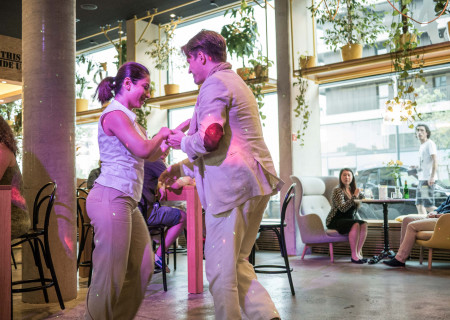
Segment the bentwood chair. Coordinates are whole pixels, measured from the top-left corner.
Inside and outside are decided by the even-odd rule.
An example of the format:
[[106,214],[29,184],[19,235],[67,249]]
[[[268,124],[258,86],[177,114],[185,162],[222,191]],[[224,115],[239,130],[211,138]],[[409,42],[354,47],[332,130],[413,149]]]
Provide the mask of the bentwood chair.
[[[85,218],[86,201],[88,194],[86,190],[81,188],[77,188],[77,221],[79,233],[79,245],[77,259],[77,269],[80,267],[89,267],[89,272],[88,285],[89,287],[91,282],[92,276],[92,254],[95,246],[94,239],[94,229],[90,222],[86,221]],[[86,247],[86,241],[91,237],[91,252],[90,257],[86,260],[81,261],[84,252]]]
[[295,194],[295,184],[292,184],[288,190],[283,201],[281,214],[280,221],[273,222],[271,221],[262,221],[261,226],[260,224],[259,232],[269,230],[273,231],[276,234],[278,241],[282,257],[284,258],[284,265],[255,265],[255,258],[256,248],[254,244],[251,254],[250,253],[249,262],[253,265],[255,273],[275,274],[286,273],[288,277],[289,282],[292,295],[295,295],[295,292],[292,280],[291,274],[292,268],[290,268],[286,247],[285,237],[284,233],[284,229],[286,226],[285,220],[286,212],[289,203]]
[[[14,243],[12,247],[25,243],[29,243],[34,258],[35,264],[38,269],[39,274],[39,278],[33,279],[25,279],[12,282],[12,293],[27,292],[41,290],[43,291],[45,302],[49,303],[47,288],[54,286],[61,309],[65,309],[63,299],[61,294],[52,259],[48,236],[50,216],[54,203],[57,186],[55,182],[48,182],[39,190],[35,198],[32,214],[32,229],[19,237],[19,241]],[[41,253],[44,258],[45,265],[50,271],[51,278],[46,278],[44,275]],[[45,211],[43,222],[43,228],[38,226],[42,221],[39,220],[41,211]],[[38,283],[38,285],[30,287],[30,283]],[[26,284],[20,288],[13,287]]]

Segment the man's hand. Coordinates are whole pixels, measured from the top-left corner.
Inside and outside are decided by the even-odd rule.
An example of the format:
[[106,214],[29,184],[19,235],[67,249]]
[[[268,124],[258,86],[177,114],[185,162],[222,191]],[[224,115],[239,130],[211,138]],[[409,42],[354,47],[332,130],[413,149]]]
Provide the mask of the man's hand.
[[173,184],[181,175],[181,166],[179,163],[173,164],[175,165],[170,166],[160,175],[159,180],[160,181],[162,185],[169,186]]
[[180,130],[174,129],[171,135],[170,134],[167,140],[168,144],[168,145],[175,149],[181,149],[181,141],[184,136],[185,138],[185,134]]
[[428,178],[428,185],[431,186],[435,183],[435,179],[434,178],[430,178],[429,180]]

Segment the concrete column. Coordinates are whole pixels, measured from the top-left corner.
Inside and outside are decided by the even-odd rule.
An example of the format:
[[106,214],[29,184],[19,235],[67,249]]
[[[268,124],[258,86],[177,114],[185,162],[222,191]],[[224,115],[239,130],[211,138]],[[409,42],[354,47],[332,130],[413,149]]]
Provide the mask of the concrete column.
[[[77,291],[76,264],[76,211],[75,188],[75,66],[75,0],[22,0],[22,11],[23,81],[24,85],[23,100],[24,133],[23,146],[23,172],[26,198],[31,215],[33,202],[38,189],[49,181],[55,181],[57,185],[56,200],[50,222],[50,245],[57,276],[64,300],[76,299]],[[23,260],[23,278],[34,277],[38,274],[29,250],[25,250]],[[23,302],[44,303],[42,291],[23,294]],[[57,301],[54,288],[49,288],[48,292],[52,302]]]
[[[289,176],[292,174],[292,130],[291,126],[292,120],[291,101],[292,89],[291,80],[292,71],[290,49],[290,40],[289,7],[289,0],[275,0],[275,6],[276,10],[275,14],[277,59],[277,82],[278,104],[279,140],[280,166],[280,173],[281,179],[286,183],[281,192],[280,201],[280,208],[286,192],[291,183]],[[296,231],[295,216],[292,206],[289,206],[286,215],[286,220],[287,226],[285,235],[288,254],[295,254],[296,240],[295,229]]]

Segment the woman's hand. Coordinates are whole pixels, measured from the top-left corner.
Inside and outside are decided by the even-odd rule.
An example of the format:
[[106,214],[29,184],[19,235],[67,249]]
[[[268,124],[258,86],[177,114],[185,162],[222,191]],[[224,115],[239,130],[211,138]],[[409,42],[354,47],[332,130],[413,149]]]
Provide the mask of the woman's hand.
[[354,193],[354,195],[357,199],[358,198],[360,193],[360,189],[358,188],[357,187]]
[[175,128],[177,130],[179,130],[183,132],[187,131],[189,128],[191,119],[187,119]]
[[166,127],[162,127],[159,131],[158,133],[162,136],[164,140],[168,140],[167,139],[171,133],[171,130],[170,129]]

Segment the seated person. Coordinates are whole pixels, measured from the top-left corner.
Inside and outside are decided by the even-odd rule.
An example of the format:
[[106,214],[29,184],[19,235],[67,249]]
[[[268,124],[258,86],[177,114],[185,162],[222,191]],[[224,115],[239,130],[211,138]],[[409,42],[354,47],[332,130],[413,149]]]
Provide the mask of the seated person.
[[450,195],[436,210],[429,213],[427,217],[419,216],[408,216],[403,219],[402,226],[402,235],[400,241],[400,247],[395,257],[387,261],[383,261],[383,263],[391,267],[405,267],[405,262],[409,255],[415,243],[417,231],[433,231],[437,221],[440,216],[447,213],[450,213]]
[[339,177],[339,185],[333,190],[332,201],[332,207],[326,220],[327,228],[331,229],[335,229],[341,234],[348,234],[351,250],[351,262],[358,264],[362,264],[368,261],[367,259],[363,259],[362,250],[367,234],[367,224],[365,221],[357,219],[355,217],[360,204],[354,201],[362,196],[358,188],[356,188],[356,184],[353,173],[350,169],[345,168],[340,171]]
[[101,172],[101,160],[99,160],[98,165],[99,163],[99,167],[92,170],[91,171],[88,177],[87,182],[87,189],[91,190],[94,186],[95,181],[99,176]]
[[[23,195],[24,192],[22,176],[16,160],[17,144],[13,133],[7,122],[0,115],[0,185],[11,185],[11,239],[14,239],[26,233],[29,229],[31,224],[26,202]],[[6,214],[3,211],[1,214]]]
[[[142,208],[144,205],[144,197],[147,203],[147,222],[148,226],[162,224],[168,226],[169,228],[166,234],[165,239],[166,248],[170,247],[178,237],[184,230],[186,226],[186,215],[185,211],[173,207],[154,205],[158,199],[156,195],[159,188],[158,179],[161,174],[167,167],[164,161],[169,151],[166,151],[157,162],[144,161],[144,178],[142,198],[140,204]],[[162,268],[162,258],[161,247],[159,247],[155,254],[155,266],[158,268]],[[183,182],[179,181],[177,184],[170,186],[174,188],[179,188],[183,186]],[[167,272],[170,272],[170,269],[166,268]],[[163,191],[164,187],[161,187],[161,191]]]

